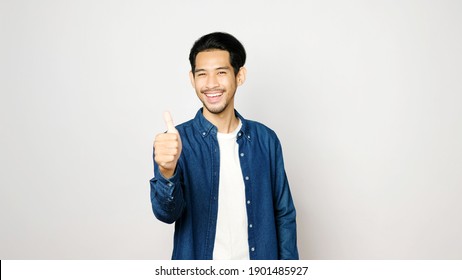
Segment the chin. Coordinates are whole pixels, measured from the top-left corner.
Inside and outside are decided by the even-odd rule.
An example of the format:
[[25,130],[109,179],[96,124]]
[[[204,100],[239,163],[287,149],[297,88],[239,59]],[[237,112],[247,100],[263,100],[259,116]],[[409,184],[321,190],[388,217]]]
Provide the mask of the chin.
[[220,114],[224,112],[226,110],[227,106],[222,106],[216,107],[208,106],[204,104],[206,109],[208,109],[206,110],[213,114]]

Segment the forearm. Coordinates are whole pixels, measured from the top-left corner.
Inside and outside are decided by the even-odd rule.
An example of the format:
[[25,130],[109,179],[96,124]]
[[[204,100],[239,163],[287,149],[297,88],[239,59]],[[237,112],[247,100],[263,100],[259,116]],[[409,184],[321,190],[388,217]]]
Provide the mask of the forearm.
[[279,259],[292,260],[298,260],[299,258],[297,246],[297,241],[296,218],[296,213],[295,209],[292,205],[287,207],[285,211],[277,211],[279,212],[276,217],[276,222],[278,237],[278,243]]
[[151,191],[151,201],[153,212],[156,218],[166,223],[174,223],[181,215],[185,204],[179,175],[177,171],[172,177],[167,179],[161,174],[157,165],[155,163],[155,177],[150,181]]

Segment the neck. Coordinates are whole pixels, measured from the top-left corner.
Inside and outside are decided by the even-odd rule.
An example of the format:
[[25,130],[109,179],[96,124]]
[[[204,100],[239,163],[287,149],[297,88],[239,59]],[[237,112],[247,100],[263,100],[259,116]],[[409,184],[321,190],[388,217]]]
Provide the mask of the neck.
[[203,110],[203,114],[205,118],[209,121],[215,126],[217,127],[219,133],[223,133],[227,134],[230,133],[236,129],[239,124],[239,119],[235,116],[234,109],[230,110],[226,110],[223,112],[219,114],[215,114],[210,112],[205,108]]

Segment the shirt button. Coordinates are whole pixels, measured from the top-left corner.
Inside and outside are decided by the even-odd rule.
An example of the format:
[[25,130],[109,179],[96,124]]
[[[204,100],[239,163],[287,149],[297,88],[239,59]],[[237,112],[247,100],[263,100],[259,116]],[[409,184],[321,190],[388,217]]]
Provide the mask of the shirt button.
[[249,200],[248,199],[247,204],[250,204],[252,202]]
[[252,246],[251,251],[254,252],[255,250],[254,246],[253,248]]
[[202,135],[205,136],[206,134],[206,132],[203,132]]
[[246,175],[245,180],[249,180],[249,177],[247,176]]
[[239,131],[238,136],[241,136],[243,134],[240,132]]
[[247,136],[248,139],[252,138],[249,136],[251,135]]
[[241,153],[240,156],[243,157],[244,155],[244,153]]
[[251,224],[249,224],[249,228],[252,228],[254,226]]
[[170,187],[174,186],[173,185],[173,183],[169,182],[168,185]]

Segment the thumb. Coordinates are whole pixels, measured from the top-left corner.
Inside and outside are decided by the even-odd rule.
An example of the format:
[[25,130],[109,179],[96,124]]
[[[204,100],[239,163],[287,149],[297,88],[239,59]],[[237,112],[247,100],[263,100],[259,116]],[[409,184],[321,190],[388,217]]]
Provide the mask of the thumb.
[[173,123],[173,120],[171,115],[169,111],[165,111],[167,112],[164,112],[164,120],[167,127],[167,133],[177,133],[177,131]]

